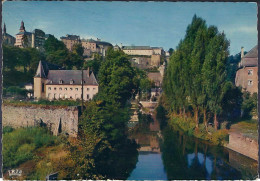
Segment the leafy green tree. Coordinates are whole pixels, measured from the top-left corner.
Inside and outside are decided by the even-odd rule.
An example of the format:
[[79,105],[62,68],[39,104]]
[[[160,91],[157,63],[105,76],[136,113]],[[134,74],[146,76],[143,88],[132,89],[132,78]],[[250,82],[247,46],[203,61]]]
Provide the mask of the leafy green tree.
[[46,41],[45,39],[44,48],[47,54],[52,53],[50,52],[54,52],[58,50],[66,50],[66,48],[65,44],[61,41],[60,41],[52,35],[50,35]]
[[123,106],[127,103],[125,102],[130,99],[133,95],[137,88],[135,82],[135,72],[133,68],[128,60],[127,56],[121,51],[115,51],[112,49],[107,50],[107,55],[106,59],[101,65],[98,76],[99,84],[100,95],[102,95],[106,101],[111,101],[113,105]]
[[170,48],[168,51],[170,55],[171,56],[174,51],[173,48]]
[[83,66],[84,68],[85,69],[90,68],[90,71],[91,69],[94,73],[94,75],[98,75],[99,70],[102,62],[103,61],[101,56],[98,54],[94,54],[94,59],[92,60],[86,61]]

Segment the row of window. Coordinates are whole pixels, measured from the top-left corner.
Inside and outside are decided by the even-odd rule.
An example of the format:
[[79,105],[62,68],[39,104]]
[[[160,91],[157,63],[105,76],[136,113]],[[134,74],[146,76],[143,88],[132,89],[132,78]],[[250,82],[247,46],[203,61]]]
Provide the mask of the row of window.
[[[50,87],[48,87],[48,90],[52,90],[52,88]],[[54,86],[53,90],[57,90],[56,86],[55,88]],[[65,91],[69,90],[67,89],[69,88],[64,88]],[[91,88],[87,88],[87,91],[91,90],[89,89]],[[70,88],[71,92],[73,89],[74,88]],[[76,91],[78,91],[78,88],[75,88]],[[61,86],[59,89],[60,90],[62,90]],[[96,90],[96,88],[93,88],[93,90]],[[81,88],[80,88],[81,90],[83,89]]]
[[[64,99],[70,98],[71,99],[75,99],[73,98],[78,99],[81,98],[82,93],[81,95],[79,95],[75,94],[74,97],[73,96],[69,96],[69,98],[67,94],[62,95],[64,94],[58,94],[54,93],[52,98],[52,94],[50,92],[48,95],[49,100],[51,98],[57,99],[61,98],[60,99],[66,98]],[[89,94],[86,95],[88,100],[89,98],[90,100],[90,95]]]

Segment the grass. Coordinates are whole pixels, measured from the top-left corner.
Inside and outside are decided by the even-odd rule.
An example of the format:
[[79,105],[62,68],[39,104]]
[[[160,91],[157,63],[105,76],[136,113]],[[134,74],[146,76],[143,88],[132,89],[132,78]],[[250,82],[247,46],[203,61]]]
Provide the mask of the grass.
[[232,125],[231,127],[232,131],[238,132],[242,133],[245,137],[248,137],[253,139],[258,140],[258,121],[253,119],[249,120],[243,120],[237,123]]
[[4,134],[3,135],[3,167],[4,171],[18,167],[21,164],[25,162],[34,158],[35,154],[34,155],[35,150],[41,147],[49,146],[54,144],[57,140],[57,138],[49,133],[46,128],[33,127],[25,128],[21,128],[14,130],[13,130],[9,127],[3,129]]

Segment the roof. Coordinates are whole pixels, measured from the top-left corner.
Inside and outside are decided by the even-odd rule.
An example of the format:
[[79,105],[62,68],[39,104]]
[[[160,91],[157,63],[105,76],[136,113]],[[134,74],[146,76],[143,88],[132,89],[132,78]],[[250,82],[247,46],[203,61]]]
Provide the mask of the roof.
[[244,67],[253,67],[258,66],[258,45],[257,45],[247,53],[242,59],[240,65],[239,63],[239,68]]
[[17,35],[31,35],[33,33],[29,32],[23,31],[16,34]]
[[143,46],[123,46],[122,49],[125,50],[146,50],[159,49],[163,49],[161,47],[157,47]]
[[83,39],[80,41],[92,43],[96,43],[98,45],[111,46],[113,46],[111,43],[103,41],[99,41],[98,39],[98,41],[91,38],[92,39]]
[[66,37],[60,37],[60,39],[74,40],[80,40],[80,37],[76,35],[66,35]]
[[63,68],[57,65],[52,64],[45,61],[40,61],[37,69],[35,77],[47,78],[47,77],[49,70],[59,70],[63,69]]
[[247,53],[244,57],[245,58],[258,58],[258,45],[257,45]]
[[11,35],[7,33],[5,33],[4,32],[3,37],[5,36],[6,37],[10,37],[14,39],[16,38]]
[[125,50],[137,50],[135,49],[141,50],[139,49],[144,50],[149,50],[153,49],[149,46],[123,46],[122,49]]
[[[71,81],[73,81],[73,85],[81,85],[82,75],[82,70],[49,70],[48,76],[48,80],[47,85],[55,85],[60,84],[60,81],[62,81],[62,83],[61,84],[66,85],[70,85],[71,83]],[[92,71],[91,75],[89,71],[90,70],[83,70],[83,75],[84,85],[98,85],[97,81]]]

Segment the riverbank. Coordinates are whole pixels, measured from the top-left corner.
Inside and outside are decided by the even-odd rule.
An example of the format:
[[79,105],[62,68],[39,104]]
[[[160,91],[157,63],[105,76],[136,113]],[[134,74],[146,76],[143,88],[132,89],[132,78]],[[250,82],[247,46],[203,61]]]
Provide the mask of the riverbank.
[[242,121],[232,125],[229,130],[225,129],[221,129],[216,131],[213,127],[208,127],[208,133],[205,129],[204,125],[200,124],[198,129],[196,129],[195,124],[192,119],[186,118],[188,119],[178,118],[177,117],[167,121],[170,128],[179,129],[188,135],[202,140],[207,141],[214,145],[224,146],[225,147],[241,154],[258,161],[258,149],[259,151],[257,132],[257,120],[250,120]]
[[208,133],[206,130],[204,124],[199,124],[199,128],[197,129],[196,130],[196,125],[192,118],[188,118],[184,119],[184,118],[175,117],[169,120],[168,121],[168,125],[171,127],[178,128],[182,130],[182,131],[190,136],[196,137],[196,138],[207,141],[215,145],[219,145],[223,146],[223,145],[227,144],[228,138],[228,130],[226,129],[215,130],[213,127],[209,126],[208,129]]
[[257,124],[257,120],[245,120],[232,125],[229,131],[229,142],[224,146],[246,156],[258,161],[258,153],[259,147],[258,143]]

